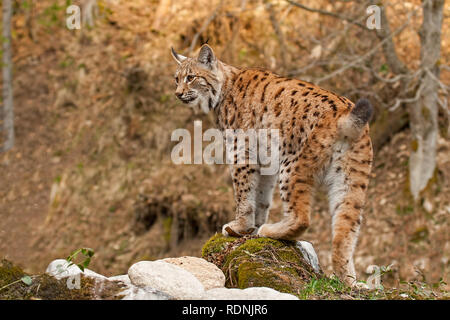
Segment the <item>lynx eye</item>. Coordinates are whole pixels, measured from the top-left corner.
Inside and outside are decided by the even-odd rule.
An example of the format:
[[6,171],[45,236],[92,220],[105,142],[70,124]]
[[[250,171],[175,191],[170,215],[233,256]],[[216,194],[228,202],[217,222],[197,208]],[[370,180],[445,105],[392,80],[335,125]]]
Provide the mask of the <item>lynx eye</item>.
[[187,75],[186,78],[186,82],[188,82],[188,83],[193,81],[195,77],[194,75]]

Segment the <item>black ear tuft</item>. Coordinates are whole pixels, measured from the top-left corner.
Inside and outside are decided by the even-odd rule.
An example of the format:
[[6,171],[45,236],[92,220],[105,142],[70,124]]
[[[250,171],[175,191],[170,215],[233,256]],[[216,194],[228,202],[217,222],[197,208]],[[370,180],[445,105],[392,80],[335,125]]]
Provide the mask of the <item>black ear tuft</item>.
[[175,52],[175,51],[172,46],[171,49],[171,53],[173,57],[179,65],[180,64],[186,59],[186,57]]
[[201,47],[197,60],[201,63],[210,66],[216,61],[216,58],[212,49],[209,45],[205,44]]

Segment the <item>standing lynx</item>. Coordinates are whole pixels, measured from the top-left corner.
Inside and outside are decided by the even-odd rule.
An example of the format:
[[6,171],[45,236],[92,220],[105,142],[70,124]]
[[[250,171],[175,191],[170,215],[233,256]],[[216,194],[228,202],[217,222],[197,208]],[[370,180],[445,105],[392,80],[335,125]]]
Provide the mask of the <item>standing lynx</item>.
[[[234,220],[223,226],[223,235],[240,236],[254,233],[263,237],[292,240],[296,239],[309,227],[313,186],[318,182],[325,185],[328,191],[329,206],[332,217],[332,260],[334,272],[349,285],[357,284],[353,259],[353,254],[359,231],[372,162],[372,149],[368,124],[373,111],[369,101],[362,99],[355,104],[345,98],[306,82],[295,79],[282,77],[266,70],[238,68],[228,65],[218,60],[209,45],[203,45],[197,58],[190,58],[177,54],[172,48],[172,55],[179,65],[175,74],[176,95],[182,102],[205,112],[215,112],[218,129],[278,129],[280,140],[279,171],[274,175],[262,175],[258,165],[234,164],[231,168],[236,204],[236,216]],[[266,223],[274,188],[278,183],[285,217],[279,222],[271,224]]]

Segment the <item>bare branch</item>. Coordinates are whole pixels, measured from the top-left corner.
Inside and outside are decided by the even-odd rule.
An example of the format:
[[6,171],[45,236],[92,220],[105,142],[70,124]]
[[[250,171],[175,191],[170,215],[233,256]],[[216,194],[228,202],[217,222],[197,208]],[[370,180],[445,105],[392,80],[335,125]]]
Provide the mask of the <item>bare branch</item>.
[[[321,78],[317,80],[317,83],[327,80],[341,73],[359,63],[374,54],[380,47],[384,46],[387,42],[392,41],[392,38],[404,30],[406,26],[410,24],[412,18],[416,13],[418,9],[416,9],[410,13],[406,22],[401,26],[387,36],[374,47],[362,56],[352,61],[346,65],[328,75]],[[407,72],[407,69],[403,70]]]
[[365,25],[356,21],[352,18],[347,17],[336,13],[323,10],[319,9],[315,9],[311,8],[299,3],[295,2],[291,0],[287,0],[288,3],[295,6],[310,12],[318,13],[336,18],[342,20],[346,21],[359,27],[365,30],[369,30]]
[[[384,6],[380,6],[381,20],[385,22],[383,28],[376,29],[376,33],[378,37],[382,42],[382,47],[388,66],[397,74],[407,73],[408,69],[404,63],[397,56],[393,40],[393,36],[397,34],[405,28],[410,22],[413,15],[415,15],[419,8],[417,8],[411,12],[408,18],[408,22],[394,32],[390,32],[390,27],[387,18]],[[287,2],[295,6],[311,12],[314,12],[329,16],[346,21],[359,27],[365,30],[372,31],[363,24],[353,19],[336,13],[318,9],[314,9],[293,1],[291,0],[287,0]],[[370,3],[375,4],[379,4],[374,0],[370,0]],[[424,5],[422,3],[421,9]]]
[[395,75],[393,78],[386,78],[381,76],[372,68],[370,68],[364,65],[360,66],[365,70],[369,72],[378,80],[382,82],[390,84],[395,83],[403,79],[411,79],[415,77],[420,74],[423,70],[421,69],[416,70],[414,73],[408,73]]
[[448,94],[448,89],[449,91],[450,87],[441,82],[436,76],[433,72],[431,72],[429,68],[424,68],[425,72],[427,72],[434,81],[443,89],[445,94]]
[[410,103],[418,101],[421,95],[422,91],[424,87],[424,83],[421,83],[417,91],[416,90],[416,95],[412,98],[397,98],[393,106],[389,108],[389,111],[393,111],[397,109],[402,103]]

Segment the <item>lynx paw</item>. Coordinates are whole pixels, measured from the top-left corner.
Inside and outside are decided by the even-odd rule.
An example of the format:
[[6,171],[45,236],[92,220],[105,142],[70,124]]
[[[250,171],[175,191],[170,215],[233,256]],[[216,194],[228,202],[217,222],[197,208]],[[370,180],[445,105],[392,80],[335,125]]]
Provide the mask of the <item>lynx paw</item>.
[[261,237],[266,237],[276,239],[284,239],[288,240],[288,238],[286,234],[285,235],[285,230],[284,226],[280,223],[276,223],[272,224],[266,223],[261,226],[257,231],[257,235]]
[[257,231],[257,235],[261,237],[269,237],[269,236],[266,229],[267,229],[267,224],[263,224],[263,225],[259,227]]
[[225,236],[237,237],[241,237],[247,235],[251,235],[255,233],[256,229],[255,227],[243,227],[234,221],[224,225],[222,229],[222,234]]

